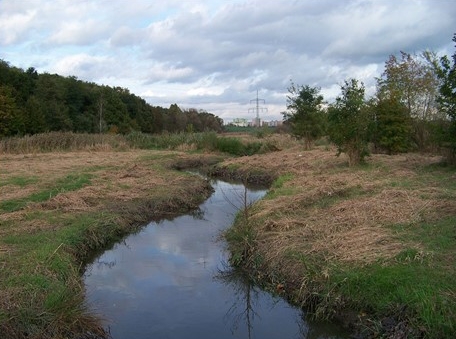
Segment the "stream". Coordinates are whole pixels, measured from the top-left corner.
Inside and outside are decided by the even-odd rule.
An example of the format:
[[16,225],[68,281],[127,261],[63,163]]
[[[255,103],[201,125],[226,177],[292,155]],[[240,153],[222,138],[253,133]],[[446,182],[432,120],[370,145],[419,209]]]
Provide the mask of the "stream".
[[[222,338],[271,338],[342,339],[348,337],[342,329],[332,324],[306,322],[304,311],[290,305],[282,299],[271,295],[253,286],[227,264],[228,256],[225,243],[221,238],[221,232],[232,225],[237,212],[243,205],[245,186],[216,180],[212,182],[215,191],[210,198],[200,205],[199,209],[191,214],[157,222],[151,222],[138,233],[130,235],[96,258],[87,267],[84,276],[88,305],[105,318],[105,326],[113,339],[142,338]],[[247,189],[248,202],[253,202],[265,196],[265,190]]]

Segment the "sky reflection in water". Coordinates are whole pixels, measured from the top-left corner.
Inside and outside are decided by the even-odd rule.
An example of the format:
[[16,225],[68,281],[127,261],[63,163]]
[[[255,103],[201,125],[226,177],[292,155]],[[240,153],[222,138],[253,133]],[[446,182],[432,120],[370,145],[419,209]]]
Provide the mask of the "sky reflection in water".
[[[311,331],[302,319],[302,312],[281,300],[250,286],[243,278],[237,276],[226,267],[227,255],[224,242],[220,238],[220,232],[231,225],[238,208],[243,205],[244,186],[214,181],[215,193],[201,205],[198,213],[156,223],[152,222],[140,232],[130,236],[97,258],[88,266],[84,277],[87,291],[89,304],[104,316],[114,339],[133,338],[291,338],[330,338],[330,332],[320,336],[319,331]],[[266,192],[248,190],[248,200],[253,201],[262,197]]]

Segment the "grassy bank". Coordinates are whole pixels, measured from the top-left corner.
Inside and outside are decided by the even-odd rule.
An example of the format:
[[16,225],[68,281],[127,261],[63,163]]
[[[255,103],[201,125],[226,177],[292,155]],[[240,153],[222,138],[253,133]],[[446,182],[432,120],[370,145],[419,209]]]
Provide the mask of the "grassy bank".
[[103,334],[96,315],[92,314],[84,303],[84,291],[81,279],[81,271],[85,260],[94,251],[125,235],[134,231],[152,219],[170,216],[198,206],[201,201],[210,194],[211,189],[206,180],[170,169],[174,163],[204,164],[213,162],[214,156],[192,155],[180,152],[127,150],[129,151],[63,152],[24,154],[2,154],[0,161],[0,188],[1,192],[0,209],[0,333],[2,338],[81,338],[88,333]]
[[345,157],[336,158],[334,150],[317,149],[312,151],[303,151],[298,147],[266,155],[256,155],[247,159],[230,159],[219,165],[227,171],[234,168],[246,173],[263,171],[277,178],[267,196],[249,211],[249,218],[239,217],[235,226],[226,233],[232,253],[231,263],[248,269],[253,280],[307,308],[312,316],[319,318],[338,318],[355,328],[361,336],[384,338],[453,338],[456,331],[456,170],[441,163],[441,158],[414,154],[392,156],[374,155],[368,159],[368,163],[357,168],[348,168]]

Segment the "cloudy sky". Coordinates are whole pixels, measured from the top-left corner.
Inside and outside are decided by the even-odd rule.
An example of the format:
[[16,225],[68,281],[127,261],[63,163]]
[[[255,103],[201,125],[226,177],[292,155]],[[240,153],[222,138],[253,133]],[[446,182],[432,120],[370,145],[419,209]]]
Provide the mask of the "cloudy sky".
[[124,87],[147,100],[150,104],[165,107],[175,102],[182,108],[199,108],[215,114],[228,121],[234,117],[253,118],[250,101],[256,98],[257,89],[267,111],[261,114],[264,120],[281,119],[281,112],[285,110],[287,89],[292,79],[294,83],[321,87],[325,100],[332,101],[340,92],[340,86],[346,78],[355,78],[364,82],[369,94],[375,90],[375,78],[381,74],[388,56],[401,52],[419,53],[427,49],[449,55],[455,51],[451,38],[456,31],[456,2],[452,0],[281,0],[188,0],[0,0],[0,58],[15,66],[23,68],[34,67],[40,72],[57,73],[65,76],[72,75],[82,80],[113,86]]

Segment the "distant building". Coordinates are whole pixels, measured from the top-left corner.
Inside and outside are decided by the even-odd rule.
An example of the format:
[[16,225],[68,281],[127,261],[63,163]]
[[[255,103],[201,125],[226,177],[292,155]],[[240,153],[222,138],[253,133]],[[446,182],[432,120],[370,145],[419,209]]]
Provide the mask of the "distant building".
[[235,118],[234,120],[233,118],[232,125],[240,127],[247,127],[249,125],[247,119],[241,118]]
[[283,121],[279,120],[273,120],[271,121],[264,121],[262,122],[262,126],[275,127],[281,126],[283,123]]
[[228,124],[230,125],[240,127],[275,127],[282,126],[284,121],[280,120],[264,121],[259,118],[254,118],[250,121],[247,120],[249,119],[243,118],[235,118]]
[[261,125],[261,119],[258,117],[253,119],[252,120],[250,125],[254,127],[260,127]]

